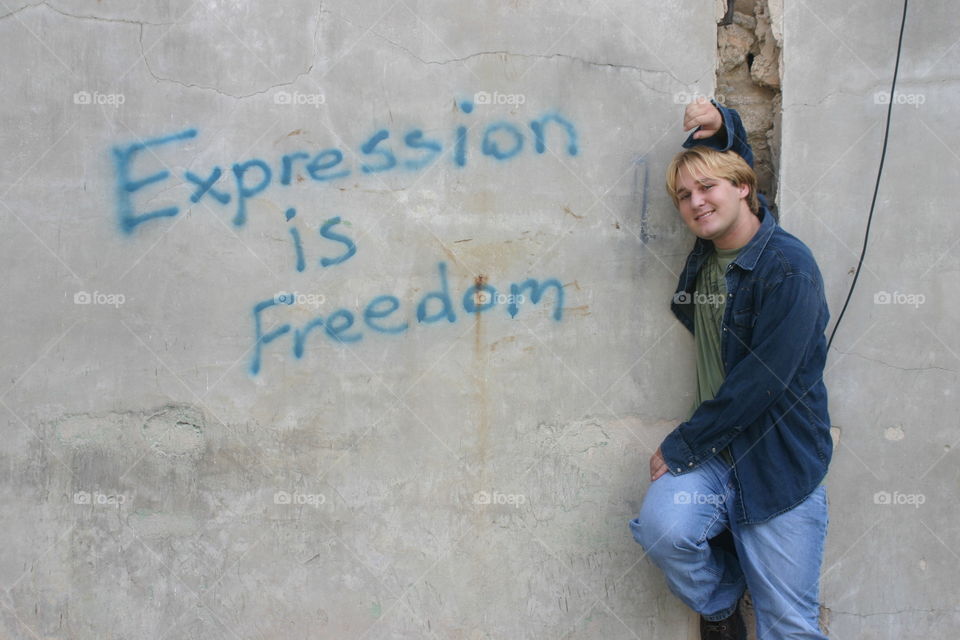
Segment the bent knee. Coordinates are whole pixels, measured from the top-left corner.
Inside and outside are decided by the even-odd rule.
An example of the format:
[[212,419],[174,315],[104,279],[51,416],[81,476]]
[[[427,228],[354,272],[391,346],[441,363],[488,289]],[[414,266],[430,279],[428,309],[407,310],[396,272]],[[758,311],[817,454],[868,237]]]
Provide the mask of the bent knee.
[[669,520],[663,517],[646,517],[642,511],[639,516],[629,521],[629,525],[634,538],[653,559],[676,559],[684,557],[691,553],[699,553],[708,542],[704,539],[698,538],[698,533],[691,528],[692,523],[681,520]]
[[669,553],[678,541],[674,536],[670,526],[664,526],[663,519],[645,518],[643,512],[639,516],[629,521],[629,525],[635,541],[650,555],[661,555]]

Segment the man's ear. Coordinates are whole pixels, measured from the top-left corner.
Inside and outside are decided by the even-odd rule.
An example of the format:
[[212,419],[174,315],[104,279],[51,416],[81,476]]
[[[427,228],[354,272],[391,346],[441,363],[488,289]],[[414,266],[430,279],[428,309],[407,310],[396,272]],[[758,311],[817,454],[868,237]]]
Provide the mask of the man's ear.
[[738,192],[741,199],[747,198],[750,192],[750,188],[748,184],[742,182],[738,187]]

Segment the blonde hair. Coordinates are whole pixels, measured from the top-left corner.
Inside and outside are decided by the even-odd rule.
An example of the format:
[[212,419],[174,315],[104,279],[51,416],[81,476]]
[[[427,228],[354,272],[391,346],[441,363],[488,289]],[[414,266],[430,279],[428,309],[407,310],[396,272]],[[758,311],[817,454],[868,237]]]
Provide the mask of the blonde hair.
[[757,216],[759,211],[759,202],[757,194],[757,177],[754,171],[741,156],[732,151],[720,151],[704,146],[696,146],[678,153],[671,162],[667,170],[666,181],[666,188],[672,199],[675,206],[679,206],[678,186],[680,170],[686,169],[692,176],[705,176],[717,179],[726,179],[735,186],[748,185],[747,203],[751,211]]

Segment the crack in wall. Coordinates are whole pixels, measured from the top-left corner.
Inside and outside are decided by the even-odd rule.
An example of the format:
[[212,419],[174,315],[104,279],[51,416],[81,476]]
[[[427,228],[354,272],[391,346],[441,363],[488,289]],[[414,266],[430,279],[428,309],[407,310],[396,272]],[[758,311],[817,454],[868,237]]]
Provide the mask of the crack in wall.
[[647,69],[639,66],[620,63],[604,62],[591,60],[577,56],[562,53],[540,54],[523,53],[504,50],[495,50],[475,52],[462,57],[442,60],[425,60],[414,54],[407,49],[395,43],[391,43],[406,51],[425,64],[445,65],[454,62],[462,62],[476,57],[488,55],[497,55],[541,59],[551,59],[560,57],[592,66],[600,66],[644,72],[665,74],[682,84],[680,80],[668,71],[655,69]]
[[318,10],[313,35],[313,50],[311,61],[306,70],[297,74],[293,79],[271,85],[261,90],[243,94],[233,94],[222,90],[214,86],[186,82],[173,78],[159,76],[150,65],[143,42],[144,29],[142,22],[140,26],[138,40],[140,51],[140,56],[149,74],[158,82],[164,82],[171,83],[188,88],[195,88],[213,91],[221,95],[237,99],[242,99],[264,94],[277,88],[294,85],[300,78],[311,74],[316,65],[316,61],[319,55],[319,34],[323,10],[322,3]]
[[[690,85],[677,78],[670,70],[658,69],[648,69],[635,65],[620,63],[596,61],[564,53],[539,54],[498,50],[478,51],[461,57],[457,57],[440,60],[429,60],[421,57],[408,48],[390,39],[375,31],[371,31],[371,33],[392,46],[403,51],[424,65],[444,65],[456,62],[463,62],[479,56],[494,55],[541,59],[549,59],[561,57],[580,62],[586,65],[608,67],[654,74],[663,74],[684,87]],[[354,22],[338,14],[337,18],[352,25],[357,26]],[[659,90],[642,83],[656,92],[672,96],[671,92]]]
[[[685,89],[689,84],[682,81],[668,70],[658,69],[648,69],[640,66],[621,63],[597,61],[562,53],[539,54],[501,50],[491,50],[474,52],[464,56],[438,60],[424,59],[408,48],[378,33],[373,32],[377,37],[394,47],[403,51],[416,60],[425,65],[436,65],[441,66],[453,63],[464,62],[477,57],[493,55],[535,59],[546,59],[563,58],[590,66],[611,68],[638,72],[642,74],[657,74],[666,76]],[[658,88],[641,79],[640,83],[652,91],[665,95],[672,96],[676,92]]]
[[53,12],[69,18],[85,20],[90,20],[102,22],[123,23],[127,24],[140,25],[146,24],[154,26],[169,26],[177,23],[175,22],[152,22],[141,20],[135,20],[115,18],[108,18],[99,16],[76,14],[70,13],[51,5],[45,0],[44,1],[25,5],[18,9],[9,12],[0,16],[0,20],[14,16],[28,9],[39,7],[44,7]]
[[22,12],[32,8],[43,7],[52,12],[67,18],[109,23],[133,25],[139,27],[138,40],[140,56],[149,75],[158,82],[172,83],[183,87],[210,90],[222,95],[236,99],[241,99],[263,94],[281,87],[289,86],[294,84],[303,77],[309,75],[314,70],[319,53],[319,37],[322,15],[324,11],[322,4],[319,6],[313,34],[313,50],[310,63],[306,69],[289,80],[276,83],[261,90],[243,94],[233,94],[222,90],[217,87],[195,83],[186,82],[173,78],[160,76],[151,67],[143,41],[144,31],[145,26],[161,27],[165,26],[172,27],[179,22],[152,22],[141,20],[120,19],[70,13],[52,6],[45,0],[42,2],[29,4],[0,16],[0,20],[13,17]]
[[152,22],[141,20],[133,20],[117,18],[108,18],[90,15],[73,14],[51,6],[46,0],[33,6],[44,6],[54,12],[66,17],[84,20],[91,20],[101,22],[123,23],[127,24],[142,25],[147,24],[153,26],[170,26],[176,24],[176,22]]
[[[271,85],[261,90],[244,94],[234,94],[222,90],[217,87],[195,83],[186,82],[173,78],[158,75],[151,67],[143,44],[143,25],[141,25],[138,40],[140,51],[140,59],[143,60],[145,68],[151,77],[158,82],[175,84],[187,88],[201,89],[212,91],[218,94],[235,99],[241,99],[263,94],[280,87],[289,86],[293,84],[302,77],[312,72],[315,63],[313,61],[305,71],[298,74],[292,80]],[[314,61],[316,58],[316,53],[315,51]]]
[[845,352],[835,348],[833,349],[844,355],[850,355],[865,360],[879,364],[886,367],[902,371],[911,372],[939,371],[948,372],[956,374],[960,372],[956,370],[948,368],[935,366],[919,367],[904,367],[895,365],[880,359],[869,357],[854,351]]
[[0,15],[0,20],[12,17],[28,9],[33,8],[40,5],[46,4],[44,1],[39,3],[31,4],[27,4],[19,8],[2,15]]

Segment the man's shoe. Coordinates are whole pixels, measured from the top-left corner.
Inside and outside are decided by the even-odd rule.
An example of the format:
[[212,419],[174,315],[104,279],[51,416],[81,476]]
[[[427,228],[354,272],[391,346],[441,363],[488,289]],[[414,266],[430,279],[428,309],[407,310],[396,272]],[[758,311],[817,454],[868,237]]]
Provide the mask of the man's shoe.
[[700,636],[701,640],[746,640],[746,631],[744,623],[739,611],[739,605],[730,617],[717,621],[709,621],[700,616]]

